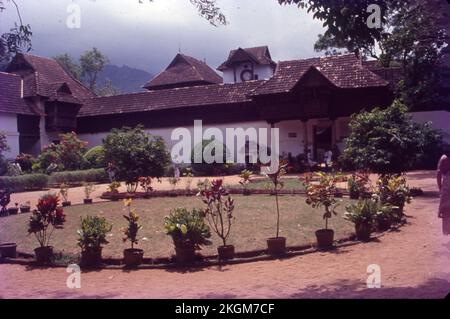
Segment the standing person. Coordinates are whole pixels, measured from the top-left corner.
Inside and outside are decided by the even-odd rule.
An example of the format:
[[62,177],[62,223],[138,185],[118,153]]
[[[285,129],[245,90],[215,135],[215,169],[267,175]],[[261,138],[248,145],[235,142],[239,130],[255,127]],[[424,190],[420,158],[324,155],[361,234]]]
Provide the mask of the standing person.
[[444,235],[450,235],[450,150],[447,150],[445,154],[441,158],[439,161],[437,171],[437,182],[440,193],[439,218],[442,218],[442,230]]
[[332,162],[333,153],[330,148],[325,152],[324,156],[324,160],[327,172],[328,171],[330,171],[333,163]]

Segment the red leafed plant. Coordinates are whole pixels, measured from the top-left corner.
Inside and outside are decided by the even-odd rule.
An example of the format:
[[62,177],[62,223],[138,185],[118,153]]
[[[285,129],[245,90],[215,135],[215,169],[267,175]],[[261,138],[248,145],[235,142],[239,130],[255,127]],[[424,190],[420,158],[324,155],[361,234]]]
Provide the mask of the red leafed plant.
[[[34,211],[29,220],[29,225],[28,232],[29,234],[33,233],[38,241],[41,247],[48,246],[53,232],[57,228],[61,228],[65,221],[65,215],[62,207],[58,207],[59,201],[59,197],[54,194],[46,194],[41,197],[38,202],[37,206],[37,210]],[[49,232],[49,226],[52,226]]]
[[223,187],[223,180],[220,179],[212,181],[210,186],[200,191],[203,201],[207,206],[204,211],[207,220],[213,230],[221,239],[223,243],[223,247],[227,245],[227,240],[230,234],[233,219],[234,201]]

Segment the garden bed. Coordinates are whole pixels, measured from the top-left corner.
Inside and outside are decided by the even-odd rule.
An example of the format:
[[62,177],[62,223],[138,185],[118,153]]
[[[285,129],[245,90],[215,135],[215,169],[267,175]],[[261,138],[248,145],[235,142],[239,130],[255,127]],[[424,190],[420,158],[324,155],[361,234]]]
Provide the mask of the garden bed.
[[[246,196],[235,196],[235,225],[230,238],[230,244],[235,244],[237,253],[244,252],[255,252],[263,254],[266,248],[266,239],[275,235],[276,212],[273,196],[261,195],[255,195],[251,200]],[[104,247],[104,258],[121,259],[123,250],[128,246],[122,242],[123,235],[120,230],[125,224],[122,216],[124,212],[121,202],[104,202],[93,205],[79,205],[65,208],[67,219],[63,229],[53,232],[52,243],[56,252],[61,252],[66,255],[78,255],[80,251],[77,245],[77,232],[81,217],[88,215],[98,215],[104,217],[113,224],[113,229],[107,239],[110,243]],[[136,200],[133,205],[140,215],[143,228],[140,232],[138,248],[145,250],[144,257],[153,259],[168,258],[173,255],[174,250],[171,238],[165,234],[163,227],[164,217],[177,207],[203,208],[203,204],[199,198],[181,196],[168,198],[154,198],[146,200]],[[305,196],[280,196],[281,218],[281,235],[287,237],[287,243],[288,247],[312,246],[315,242],[315,230],[323,228],[324,224],[321,212],[313,209],[305,204]],[[21,214],[0,219],[0,242],[17,242],[18,250],[25,253],[33,254],[33,249],[37,247],[37,243],[32,236],[28,236],[26,227],[29,214]],[[335,230],[337,240],[350,237],[354,231],[352,224],[343,219],[344,206],[351,201],[346,198],[338,210],[339,216],[330,219],[330,227]],[[206,256],[215,256],[220,242],[217,237],[213,235],[213,244],[204,248],[201,253]]]

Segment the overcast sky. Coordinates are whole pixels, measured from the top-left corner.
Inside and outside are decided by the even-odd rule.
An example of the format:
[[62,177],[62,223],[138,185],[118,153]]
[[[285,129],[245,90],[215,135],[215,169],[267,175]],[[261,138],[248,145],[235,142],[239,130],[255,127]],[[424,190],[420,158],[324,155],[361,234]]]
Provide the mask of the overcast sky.
[[[82,52],[94,46],[98,48],[108,56],[113,64],[130,66],[142,69],[154,74],[159,72],[165,67],[181,48],[181,52],[206,61],[215,68],[225,59],[232,48],[268,45],[274,61],[309,57],[320,55],[313,50],[313,45],[319,33],[324,32],[321,23],[312,19],[312,16],[294,6],[280,6],[277,0],[218,0],[217,2],[230,24],[223,26],[213,27],[197,13],[196,8],[187,0],[154,0],[154,2],[129,0],[16,0],[20,7],[23,20],[32,26],[33,34],[33,54],[47,56],[68,52],[76,58]],[[81,29],[69,29],[66,25],[68,4],[77,3],[81,9]],[[18,19],[11,3],[6,2],[7,10],[0,15],[0,26],[2,33]]]

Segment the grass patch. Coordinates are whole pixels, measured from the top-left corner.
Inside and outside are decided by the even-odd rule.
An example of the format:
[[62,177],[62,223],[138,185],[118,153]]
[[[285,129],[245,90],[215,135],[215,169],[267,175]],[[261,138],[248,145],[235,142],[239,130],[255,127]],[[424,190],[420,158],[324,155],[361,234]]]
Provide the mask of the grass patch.
[[[245,251],[266,248],[266,239],[275,235],[276,221],[275,201],[273,196],[258,195],[246,196],[234,196],[235,202],[235,223],[230,236],[230,243],[235,245],[237,251]],[[77,245],[77,236],[76,232],[79,227],[81,217],[88,215],[98,215],[106,217],[113,225],[113,229],[108,239],[110,243],[104,249],[103,257],[121,258],[123,249],[129,246],[122,241],[123,234],[119,230],[127,224],[122,216],[124,213],[121,202],[106,202],[92,205],[82,205],[65,208],[67,219],[64,229],[55,231],[51,242],[56,252],[61,252],[63,256],[72,256],[79,253],[80,249]],[[170,213],[175,207],[200,208],[204,206],[198,197],[175,197],[173,198],[157,198],[146,200],[136,200],[133,205],[140,215],[143,228],[139,234],[140,241],[137,247],[143,249],[146,257],[168,257],[175,252],[171,238],[164,233],[163,224],[164,217]],[[287,245],[303,245],[315,242],[315,230],[323,228],[324,224],[321,211],[313,209],[305,204],[305,196],[280,196],[281,220],[281,236],[287,237]],[[20,215],[0,218],[0,242],[17,242],[19,251],[33,254],[33,249],[37,247],[37,243],[34,237],[27,234],[27,221],[30,214],[18,214]],[[353,225],[343,219],[344,208],[350,201],[346,198],[338,209],[339,215],[330,219],[330,228],[335,229],[335,239],[346,237],[353,232]],[[214,233],[213,240],[214,244],[203,249],[202,254],[216,254],[216,249],[220,242]]]

